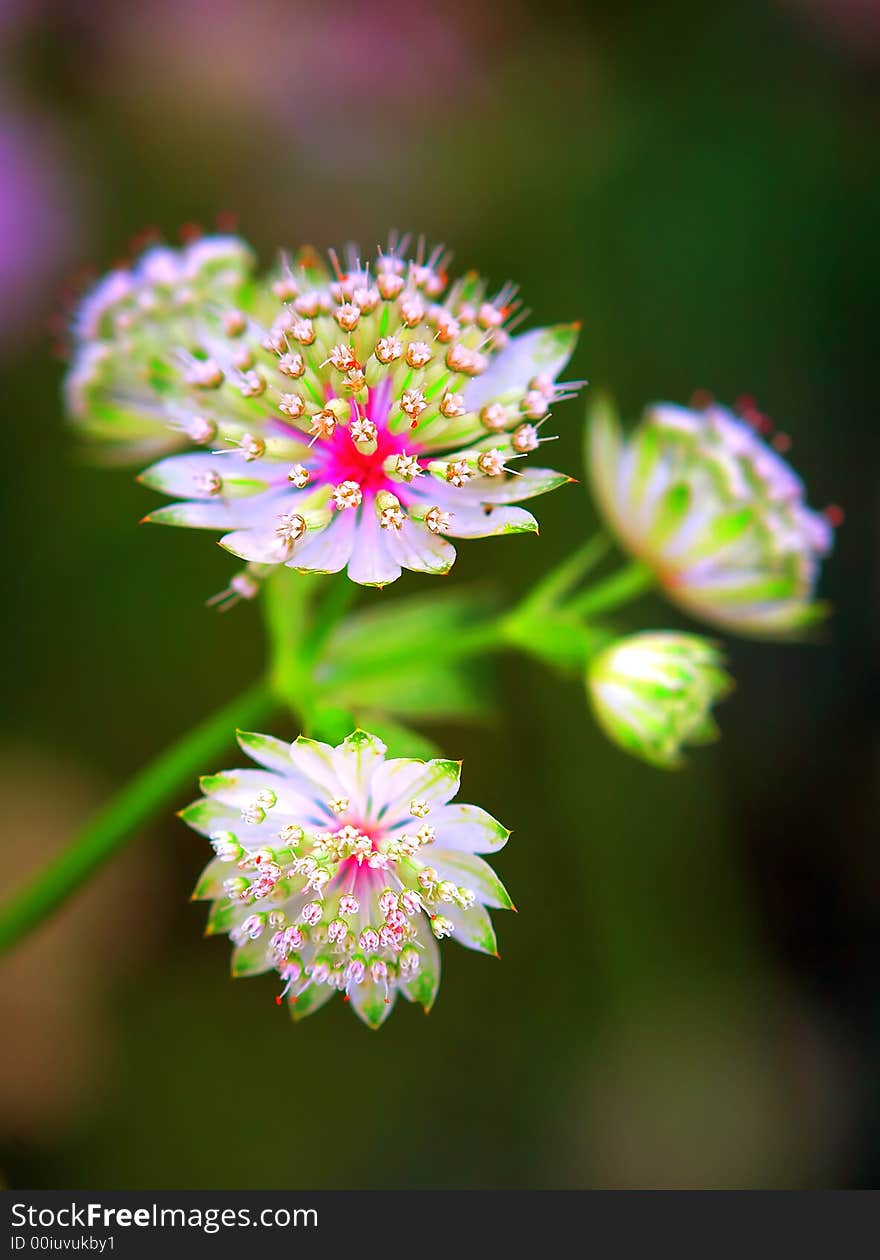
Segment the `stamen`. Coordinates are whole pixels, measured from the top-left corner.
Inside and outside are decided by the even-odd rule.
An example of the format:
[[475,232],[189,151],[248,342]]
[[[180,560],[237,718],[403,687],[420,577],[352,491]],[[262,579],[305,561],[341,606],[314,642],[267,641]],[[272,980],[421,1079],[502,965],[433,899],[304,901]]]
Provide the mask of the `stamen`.
[[471,470],[466,460],[459,460],[446,465],[445,476],[447,482],[455,487],[463,487],[471,477]]
[[306,412],[306,404],[304,398],[298,393],[285,393],[281,395],[278,404],[278,409],[284,414],[293,419],[298,419]]
[[359,507],[362,503],[363,495],[361,487],[356,481],[346,480],[333,488],[332,497],[336,507],[340,510]]
[[478,459],[478,469],[486,476],[494,477],[503,474],[504,470],[504,455],[502,451],[497,449],[492,449],[481,454]]
[[424,523],[431,533],[438,534],[445,531],[449,528],[451,521],[451,513],[444,511],[437,506],[433,506],[427,511],[424,518]]
[[511,442],[514,448],[518,453],[523,454],[531,452],[538,448],[539,444],[538,432],[532,424],[523,424],[513,432]]

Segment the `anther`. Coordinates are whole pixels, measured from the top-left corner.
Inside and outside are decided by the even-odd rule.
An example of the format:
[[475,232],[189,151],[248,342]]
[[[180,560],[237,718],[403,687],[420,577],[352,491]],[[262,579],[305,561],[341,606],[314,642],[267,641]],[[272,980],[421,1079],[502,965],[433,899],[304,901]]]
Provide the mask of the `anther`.
[[425,367],[431,360],[433,356],[431,349],[424,341],[413,341],[407,346],[406,355],[406,361],[412,368],[417,369]]
[[383,337],[377,343],[375,349],[376,358],[383,364],[389,364],[400,358],[403,352],[403,346],[401,341],[395,337]]
[[507,426],[507,410],[502,404],[496,402],[484,406],[480,412],[480,419],[484,428],[491,432],[502,432]]
[[463,397],[460,393],[446,392],[441,400],[440,407],[441,412],[444,417],[450,419],[459,417],[465,414],[467,409]]
[[298,419],[303,415],[306,409],[305,401],[301,395],[297,393],[285,393],[281,395],[278,404],[278,409],[284,414],[293,419]]
[[481,453],[478,459],[478,467],[480,472],[487,476],[493,477],[501,475],[504,471],[504,455],[502,451],[495,449]]
[[434,534],[438,534],[445,531],[449,528],[451,521],[451,513],[444,511],[437,506],[433,506],[426,513],[424,517],[424,522],[429,531]]
[[457,488],[464,486],[471,477],[471,471],[466,460],[458,460],[446,465],[445,476],[448,483]]
[[518,453],[528,453],[533,451],[538,448],[539,444],[538,434],[536,428],[530,424],[524,424],[515,430],[512,436],[511,441],[514,448]]
[[357,481],[347,480],[334,487],[332,497],[336,507],[340,510],[359,507],[362,503],[363,495],[361,487]]
[[266,388],[266,381],[257,371],[246,371],[240,386],[240,390],[243,397],[250,398],[262,396]]

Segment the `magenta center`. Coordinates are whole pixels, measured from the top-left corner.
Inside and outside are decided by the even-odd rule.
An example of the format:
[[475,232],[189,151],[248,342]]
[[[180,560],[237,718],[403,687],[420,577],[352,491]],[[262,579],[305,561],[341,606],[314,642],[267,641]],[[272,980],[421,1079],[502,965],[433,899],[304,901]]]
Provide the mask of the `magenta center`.
[[[315,478],[334,486],[346,481],[357,482],[365,496],[374,496],[384,490],[394,493],[400,498],[405,487],[389,478],[383,466],[388,458],[402,453],[417,455],[420,449],[406,433],[392,433],[387,425],[390,406],[390,380],[385,379],[378,387],[369,390],[365,411],[360,413],[375,424],[377,431],[377,447],[370,455],[360,451],[352,440],[349,428],[338,425],[330,437],[317,443],[314,449],[316,463]],[[352,422],[358,417],[358,407],[352,402]]]

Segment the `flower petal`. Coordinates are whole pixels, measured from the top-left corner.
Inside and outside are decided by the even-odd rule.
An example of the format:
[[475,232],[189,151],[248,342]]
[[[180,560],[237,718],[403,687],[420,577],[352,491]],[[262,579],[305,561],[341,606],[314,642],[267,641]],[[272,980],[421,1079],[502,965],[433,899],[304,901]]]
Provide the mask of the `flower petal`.
[[443,806],[456,795],[460,785],[461,762],[442,759],[433,759],[427,762],[408,759],[389,759],[378,765],[371,778],[371,791],[373,807],[386,823],[399,820],[411,820],[410,803],[415,799],[426,801],[429,806]]
[[290,544],[278,534],[277,529],[273,526],[259,528],[239,529],[227,534],[220,539],[220,546],[235,556],[250,562],[260,564],[276,564],[288,562],[291,555]]
[[288,566],[299,571],[311,571],[323,573],[337,572],[344,568],[350,559],[355,539],[356,511],[347,509],[335,513],[334,519],[325,527],[307,535],[304,542],[287,562]]
[[150,513],[144,518],[145,522],[182,527],[206,529],[229,530],[238,523],[238,514],[235,503],[216,500],[184,501],[164,506]]
[[362,585],[381,587],[396,580],[400,575],[402,566],[392,557],[385,531],[381,528],[374,511],[369,508],[361,513],[348,566],[348,575],[351,580]]
[[272,969],[274,965],[267,948],[265,937],[262,936],[256,940],[249,940],[243,945],[233,948],[230,967],[232,976],[237,979],[262,974]]
[[413,571],[437,574],[446,574],[454,562],[456,554],[450,543],[443,538],[433,534],[420,524],[408,519],[403,525],[388,541],[388,550],[394,561],[403,567]]
[[[223,453],[219,455],[198,453],[172,456],[160,461],[141,473],[138,479],[141,483],[169,495],[190,499],[209,499],[245,496],[262,493],[267,489],[268,478],[255,476],[253,467],[236,454]],[[219,494],[209,486],[212,474],[218,476],[223,484]]]
[[273,791],[277,798],[277,804],[266,811],[267,822],[275,813],[291,817],[304,824],[315,815],[314,795],[308,792],[299,792],[291,783],[290,778],[265,770],[242,769],[221,771],[215,774],[201,777],[200,785],[205,795],[234,810],[241,810],[255,803],[258,793],[265,788]]
[[343,794],[356,802],[360,809],[366,809],[373,774],[376,768],[383,763],[387,749],[383,741],[368,732],[358,729],[348,736],[333,753],[334,769]]
[[439,987],[441,970],[440,951],[429,925],[425,922],[419,925],[417,943],[419,954],[419,967],[412,978],[400,982],[401,991],[407,1000],[421,1004],[426,1013],[432,1008]]
[[289,1008],[292,1019],[296,1022],[314,1013],[324,1005],[335,995],[336,991],[333,987],[325,983],[321,984],[312,983],[300,995],[288,999]]
[[214,858],[207,865],[202,872],[191,895],[191,900],[195,901],[214,900],[224,896],[224,881],[235,874],[235,865],[231,862],[222,861],[218,858]]
[[581,326],[577,323],[536,329],[512,338],[505,349],[495,357],[486,371],[468,384],[464,391],[465,404],[470,409],[478,409],[488,402],[515,388],[526,389],[531,378],[537,375],[548,375],[554,380],[571,358]]
[[504,847],[511,833],[481,807],[457,803],[443,806],[432,813],[430,820],[436,829],[438,842],[442,848],[471,853],[495,852]]
[[440,878],[450,880],[473,891],[479,903],[500,909],[514,909],[513,903],[503,885],[491,867],[481,858],[471,853],[441,848],[431,845],[428,861],[438,872]]
[[315,799],[323,801],[343,794],[336,766],[336,751],[332,746],[300,735],[292,744],[290,750],[290,757],[294,772],[297,790],[313,794]]
[[496,935],[489,915],[483,906],[476,904],[465,911],[457,906],[444,906],[442,913],[454,923],[453,939],[469,948],[492,955],[498,956]]
[[271,770],[284,774],[290,770],[291,764],[290,744],[274,737],[255,732],[239,731],[235,734],[240,747],[257,763]]
[[360,1019],[370,1028],[378,1029],[392,1011],[396,997],[396,988],[392,986],[388,988],[368,978],[360,984],[352,985],[349,992],[351,1006]]
[[452,511],[450,524],[446,533],[450,536],[458,538],[478,538],[528,532],[538,532],[538,522],[528,511],[515,507],[494,507],[489,506],[477,508],[459,508]]

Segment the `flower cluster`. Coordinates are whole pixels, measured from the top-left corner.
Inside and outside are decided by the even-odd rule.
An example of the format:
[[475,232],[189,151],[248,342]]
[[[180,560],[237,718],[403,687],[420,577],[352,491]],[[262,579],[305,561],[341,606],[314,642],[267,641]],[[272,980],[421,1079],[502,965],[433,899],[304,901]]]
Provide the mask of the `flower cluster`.
[[301,571],[346,572],[354,582],[382,587],[405,569],[445,574],[456,556],[448,538],[469,538],[537,530],[535,518],[516,504],[566,483],[566,475],[521,464],[542,445],[552,406],[578,386],[557,381],[574,348],[578,327],[566,325],[511,335],[522,316],[513,285],[492,293],[474,273],[448,284],[446,255],[440,248],[405,257],[405,243],[393,243],[368,266],[351,250],[344,268],[334,254],[329,268],[310,250],[303,250],[264,280],[254,280],[250,249],[233,237],[204,238],[180,251],[156,246],[130,270],[112,272],[85,300],[76,323],[77,351],[67,387],[73,415],[96,437],[122,441],[127,455],[188,444],[198,449],[164,458],[141,474],[144,484],[180,500],[149,515],[154,522],[224,531],[222,546],[251,564],[252,576],[281,563]]
[[[192,401],[192,392],[207,386],[212,370],[199,353],[197,329],[216,312],[236,307],[251,292],[254,255],[245,243],[235,236],[215,236],[198,239],[179,249],[157,245],[145,251],[131,268],[120,266],[103,277],[81,301],[70,330],[74,352],[65,383],[66,404],[72,420],[89,438],[106,444],[113,459],[135,462],[189,445],[212,442],[217,428]],[[181,382],[191,382],[183,391]]]
[[276,969],[295,1019],[312,1013],[340,991],[366,1024],[377,1028],[390,1012],[398,993],[428,1010],[436,997],[440,971],[438,940],[450,936],[473,949],[496,954],[496,939],[486,907],[513,908],[505,889],[479,853],[499,851],[510,833],[478,806],[450,803],[459,788],[460,762],[387,759],[383,742],[359,729],[335,747],[300,737],[291,745],[262,734],[238,733],[241,746],[262,769],[235,770],[208,776],[200,782],[204,796],[181,812],[183,820],[210,839],[216,855],[199,880],[194,898],[214,901],[208,931],[228,934],[234,945],[233,975],[251,975]]
[[776,451],[762,439],[755,424],[714,403],[699,411],[666,404],[652,405],[632,435],[624,439],[617,420],[607,406],[596,410],[591,427],[589,453],[591,478],[600,509],[624,546],[651,569],[667,595],[695,618],[745,634],[770,635],[791,632],[823,616],[823,609],[813,598],[821,558],[829,552],[834,538],[830,519],[805,505],[803,483]]
[[670,632],[646,632],[620,639],[603,650],[588,664],[588,690],[596,718],[611,740],[635,756],[663,768],[678,768],[682,763],[681,747],[711,742],[717,737],[717,727],[710,713],[711,706],[726,695],[733,684],[724,669],[721,654],[712,643],[698,635]]

